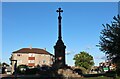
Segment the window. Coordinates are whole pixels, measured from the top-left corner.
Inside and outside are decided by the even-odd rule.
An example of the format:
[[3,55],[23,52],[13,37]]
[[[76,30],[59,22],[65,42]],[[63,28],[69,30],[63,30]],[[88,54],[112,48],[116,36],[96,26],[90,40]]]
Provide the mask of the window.
[[34,57],[35,55],[36,54],[30,53],[29,52],[29,57]]
[[49,55],[45,55],[48,57],[49,57]]
[[17,61],[20,65],[22,62],[22,60],[17,60]]
[[18,53],[17,56],[21,56],[22,55]]
[[36,61],[32,60],[28,60],[28,63],[34,63]]
[[43,60],[43,64],[44,63],[47,61]]
[[44,56],[44,54],[41,54],[41,56]]

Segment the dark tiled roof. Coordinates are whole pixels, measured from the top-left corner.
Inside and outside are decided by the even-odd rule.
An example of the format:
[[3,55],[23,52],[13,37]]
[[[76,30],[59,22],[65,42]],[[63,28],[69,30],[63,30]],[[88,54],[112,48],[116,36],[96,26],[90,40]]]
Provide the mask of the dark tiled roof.
[[16,51],[12,52],[15,53],[33,53],[42,54],[46,54],[53,55],[51,54],[45,50],[44,49],[34,48],[23,48],[21,49],[20,49]]

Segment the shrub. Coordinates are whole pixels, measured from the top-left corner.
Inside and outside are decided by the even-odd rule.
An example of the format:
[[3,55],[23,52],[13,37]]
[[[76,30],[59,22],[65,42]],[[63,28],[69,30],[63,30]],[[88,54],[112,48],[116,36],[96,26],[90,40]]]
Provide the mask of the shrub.
[[19,65],[16,70],[17,74],[26,74],[26,71],[29,69],[27,65]]
[[87,70],[85,68],[81,67],[75,69],[73,70],[79,74],[86,74],[87,72]]
[[31,75],[32,74],[36,74],[39,70],[40,69],[34,68],[30,69],[27,69],[26,74]]

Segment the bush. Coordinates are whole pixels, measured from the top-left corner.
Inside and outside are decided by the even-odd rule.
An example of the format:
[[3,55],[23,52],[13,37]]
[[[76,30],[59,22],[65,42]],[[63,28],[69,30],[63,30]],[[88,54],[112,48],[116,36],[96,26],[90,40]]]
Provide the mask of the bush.
[[19,65],[16,70],[17,74],[26,74],[26,71],[29,69],[27,65]]
[[109,71],[105,73],[105,76],[110,77],[115,77],[117,73],[115,72],[117,71]]
[[31,74],[35,74],[40,71],[39,70],[38,68],[33,68],[31,69],[27,69],[26,74],[31,75]]
[[120,79],[120,76],[118,76],[114,79]]
[[87,70],[85,68],[81,67],[75,69],[73,70],[79,74],[86,74],[87,72]]
[[83,74],[86,74],[87,72],[87,70],[85,68],[81,67],[78,68],[81,69]]

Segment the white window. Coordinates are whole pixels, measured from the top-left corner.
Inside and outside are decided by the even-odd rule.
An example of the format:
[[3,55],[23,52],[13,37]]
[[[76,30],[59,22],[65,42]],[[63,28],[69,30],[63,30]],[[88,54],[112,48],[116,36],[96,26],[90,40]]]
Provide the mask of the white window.
[[22,55],[18,53],[17,56],[21,56]]
[[46,63],[45,59],[44,61],[43,59],[43,63]]
[[35,63],[35,60],[28,60],[28,63]]
[[41,54],[41,56],[44,56],[44,54]]
[[17,60],[17,61],[20,65],[22,62],[22,60]]
[[35,57],[35,54],[31,53],[29,53],[29,57]]
[[48,57],[49,57],[49,55],[45,55]]

